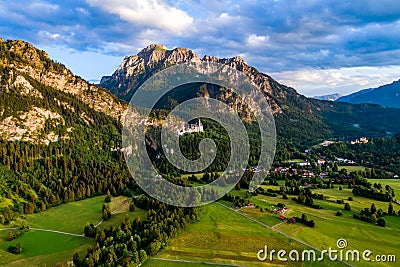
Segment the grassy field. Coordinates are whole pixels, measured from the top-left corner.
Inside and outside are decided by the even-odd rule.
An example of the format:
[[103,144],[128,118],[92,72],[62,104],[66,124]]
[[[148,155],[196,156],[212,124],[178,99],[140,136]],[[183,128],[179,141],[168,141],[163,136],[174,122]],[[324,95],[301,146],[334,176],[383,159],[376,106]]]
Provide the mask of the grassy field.
[[[283,203],[290,209],[286,214],[287,217],[296,216],[300,217],[303,213],[307,214],[309,220],[313,219],[317,225],[313,228],[306,227],[299,223],[293,224],[281,223],[274,228],[291,235],[307,243],[322,249],[331,247],[336,249],[336,241],[340,238],[345,238],[349,245],[348,249],[357,249],[361,251],[368,249],[372,250],[374,254],[394,254],[400,257],[400,217],[385,216],[387,226],[382,228],[372,224],[353,219],[351,214],[360,212],[362,208],[370,207],[372,203],[375,203],[377,209],[382,208],[385,212],[388,206],[388,202],[383,202],[361,197],[354,197],[350,189],[345,188],[339,191],[337,187],[333,189],[324,189],[312,190],[316,193],[321,193],[329,197],[328,200],[314,200],[314,204],[320,205],[324,209],[314,209],[297,203],[291,199],[285,200],[280,197],[272,197],[260,195],[252,198],[252,202],[263,207],[271,207],[278,202]],[[261,213],[258,209],[243,209],[240,211],[269,225],[273,225],[280,222],[276,220],[277,215],[271,214],[268,212]],[[383,264],[360,262],[361,263],[351,263],[357,266],[397,266],[392,263]],[[336,203],[336,199],[343,199],[351,205],[352,211],[345,211],[343,204]],[[338,217],[335,214],[337,210],[342,210],[343,216]],[[347,201],[349,196],[353,197],[353,201]],[[396,205],[395,210],[400,209]]]
[[346,169],[348,173],[352,172],[365,171],[365,167],[361,166],[355,166],[352,165],[348,166],[338,166],[339,168],[339,170],[344,169]]
[[[71,257],[77,250],[82,255],[86,251],[87,245],[93,242],[92,240],[84,237],[69,236],[61,234],[31,230],[11,242],[4,239],[9,231],[0,231],[0,265],[5,264],[8,266],[41,266],[45,263],[49,266]],[[65,204],[50,209],[44,212],[27,216],[25,219],[30,227],[51,230],[61,231],[76,234],[82,234],[84,226],[88,223],[98,224],[101,220],[101,208],[104,201],[104,196],[99,196],[84,200]],[[126,215],[132,220],[138,216],[144,221],[147,216],[147,211],[136,208],[135,212],[129,212],[129,203],[122,205],[129,198],[121,196],[113,198],[110,204],[113,213],[111,219],[102,223],[100,227],[107,228],[112,225],[119,225]],[[23,252],[19,255],[14,255],[7,252],[8,246],[16,244],[20,242],[23,246]]]
[[373,184],[375,183],[379,184],[380,182],[383,187],[388,184],[389,185],[395,190],[396,197],[399,201],[400,199],[400,179],[368,179],[369,182]]
[[[46,232],[34,231],[30,231],[24,234],[15,240],[7,242],[5,238],[8,231],[0,231],[0,265],[13,266],[42,266],[43,262],[48,266],[52,266],[64,259],[71,258],[74,253],[77,252],[82,254],[86,251],[87,245],[93,242],[92,240],[84,237],[77,237]],[[16,244],[20,242],[23,246],[23,252],[19,255],[14,255],[6,252],[8,246]]]
[[200,263],[182,262],[171,262],[163,260],[151,259],[149,259],[144,263],[140,266],[147,267],[211,267],[209,266],[216,267],[226,267],[226,265],[224,266],[225,265],[212,264],[212,265],[204,263]]
[[51,208],[44,212],[27,216],[26,219],[31,227],[41,228],[68,232],[78,234],[83,233],[84,226],[88,223],[93,223],[95,224],[101,221],[102,212],[101,211],[102,203],[104,203],[104,196],[99,196],[80,201],[68,203],[60,206]]
[[[305,249],[305,246],[298,243],[251,220],[240,215],[217,204],[210,204],[201,208],[201,221],[190,226],[185,231],[169,241],[168,245],[158,257],[163,258],[195,261],[200,262],[211,262],[245,266],[265,266],[266,262],[260,262],[257,258],[257,252],[266,245],[271,249],[285,249],[289,251],[294,248],[300,250]],[[279,266],[289,264],[278,261],[276,258],[269,266]],[[341,266],[339,263],[324,262],[325,266]],[[303,264],[291,262],[289,266],[303,266]],[[172,264],[167,266],[182,266]],[[310,266],[317,266],[314,263]]]

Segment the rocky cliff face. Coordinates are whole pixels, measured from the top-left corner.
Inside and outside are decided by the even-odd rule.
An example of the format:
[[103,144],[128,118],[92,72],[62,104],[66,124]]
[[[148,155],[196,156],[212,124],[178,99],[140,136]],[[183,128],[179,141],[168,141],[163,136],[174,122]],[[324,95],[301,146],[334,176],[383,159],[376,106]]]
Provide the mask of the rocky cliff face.
[[126,103],[119,100],[106,90],[89,83],[75,75],[61,64],[53,62],[45,52],[37,49],[29,43],[21,41],[8,41],[0,40],[0,94],[1,98],[0,105],[0,138],[12,141],[16,140],[45,143],[55,142],[68,137],[74,127],[66,126],[77,119],[70,119],[70,114],[82,119],[83,123],[90,127],[94,124],[95,116],[90,110],[104,114],[118,121],[122,120],[127,107]]
[[116,119],[121,119],[126,109],[126,105],[122,103],[116,98],[104,90],[94,85],[87,82],[81,78],[75,75],[61,64],[54,63],[44,51],[40,51],[30,44],[26,42],[17,40],[15,41],[2,42],[2,51],[14,58],[6,57],[0,57],[0,64],[7,67],[9,80],[4,82],[3,86],[15,85],[15,83],[21,85],[21,93],[38,94],[32,86],[22,75],[28,75],[35,80],[43,84],[64,92],[69,93],[74,95],[82,101],[90,106],[95,110],[106,114]]
[[286,98],[286,91],[294,92],[294,90],[280,85],[267,75],[259,72],[256,68],[250,66],[239,56],[231,58],[220,58],[206,55],[201,59],[191,50],[184,48],[176,48],[172,50],[167,50],[164,45],[156,44],[152,44],[145,48],[135,56],[130,56],[125,58],[117,70],[110,76],[105,76],[101,78],[100,86],[107,88],[113,93],[124,100],[129,101],[133,94],[142,83],[153,74],[172,65],[189,62],[215,62],[227,65],[243,72],[263,91],[270,101],[271,107],[274,113],[281,113],[282,109],[279,103],[274,98]]
[[129,101],[135,90],[148,78],[154,73],[171,65],[193,61],[200,61],[200,58],[191,50],[184,48],[178,48],[171,50],[167,50],[164,45],[157,44],[153,44],[148,46],[138,53],[137,55],[125,57],[121,64],[112,76],[105,76],[101,78],[100,86],[105,87],[122,99]]

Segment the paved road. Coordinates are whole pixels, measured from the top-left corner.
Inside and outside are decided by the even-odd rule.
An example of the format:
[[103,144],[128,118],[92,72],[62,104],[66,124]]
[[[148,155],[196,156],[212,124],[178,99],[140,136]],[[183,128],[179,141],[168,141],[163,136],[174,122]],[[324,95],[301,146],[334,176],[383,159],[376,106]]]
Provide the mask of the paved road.
[[62,234],[72,236],[81,237],[90,238],[88,237],[87,237],[83,234],[77,234],[65,232],[61,231],[53,230],[38,228],[30,228],[30,230],[37,231],[49,232],[54,233]]
[[[261,222],[242,213],[223,204],[218,202],[214,202],[221,206],[234,212],[246,218],[263,226],[284,236],[295,241],[312,249],[321,253],[322,251],[319,249],[307,243],[300,240],[281,231],[277,229],[275,229],[272,225],[272,227]],[[353,267],[354,266],[345,261],[343,261],[337,260],[339,261],[348,266],[349,266]]]
[[[53,230],[38,228],[29,228],[30,231],[37,231],[50,232],[54,233],[67,235],[71,236],[82,237],[89,238],[83,235],[85,234],[77,234],[66,232],[61,231]],[[0,231],[13,230],[19,230],[20,228],[15,227],[13,228],[4,228],[0,229]]]

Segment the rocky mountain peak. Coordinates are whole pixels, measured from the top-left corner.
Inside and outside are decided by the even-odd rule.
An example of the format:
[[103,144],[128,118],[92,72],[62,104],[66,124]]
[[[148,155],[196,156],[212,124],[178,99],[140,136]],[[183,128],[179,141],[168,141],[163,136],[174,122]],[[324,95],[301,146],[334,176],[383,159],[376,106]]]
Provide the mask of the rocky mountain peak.
[[141,50],[137,55],[138,57],[144,59],[147,64],[150,64],[154,62],[157,62],[164,57],[167,50],[167,49],[164,45],[160,44],[152,44]]
[[125,57],[118,69],[110,76],[103,76],[101,80],[100,85],[108,89],[123,99],[129,99],[129,96],[133,93],[132,88],[136,89],[140,84],[154,73],[169,66],[182,63],[196,61],[202,61],[192,50],[184,48],[176,48],[172,50],[168,50],[163,44],[151,44],[139,52],[137,55]]
[[180,63],[195,61],[200,62],[201,60],[192,50],[185,48],[175,48],[175,49],[169,52],[166,60],[167,62],[175,64]]
[[[43,67],[43,61],[51,61],[47,53],[34,47],[33,45],[27,42],[20,40],[9,40],[5,43],[4,40],[1,43],[6,46],[5,50],[6,49],[14,54],[15,61],[35,67]],[[3,58],[0,60],[8,60],[7,58]]]

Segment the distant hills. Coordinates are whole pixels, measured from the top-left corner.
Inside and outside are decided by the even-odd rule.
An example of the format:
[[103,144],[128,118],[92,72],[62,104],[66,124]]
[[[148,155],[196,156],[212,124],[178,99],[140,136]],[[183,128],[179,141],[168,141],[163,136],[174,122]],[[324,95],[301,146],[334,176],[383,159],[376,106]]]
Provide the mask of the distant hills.
[[392,84],[383,85],[377,88],[365,89],[346,96],[339,97],[336,101],[339,102],[346,102],[356,104],[367,103],[374,104],[378,104],[383,106],[388,107],[400,108],[400,80],[390,83]]
[[337,93],[334,94],[324,95],[319,96],[315,96],[313,97],[314,99],[323,100],[330,101],[334,101],[342,97],[343,96]]

